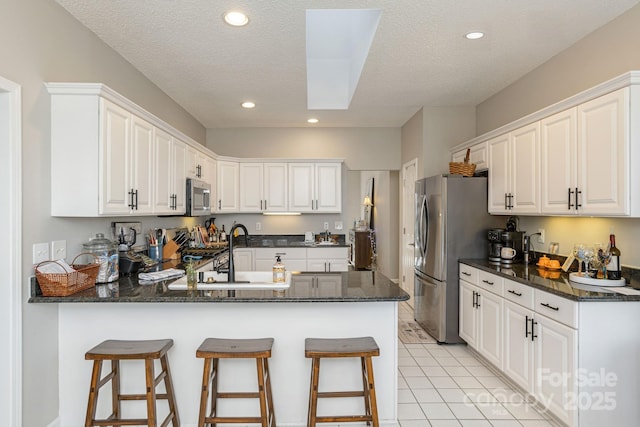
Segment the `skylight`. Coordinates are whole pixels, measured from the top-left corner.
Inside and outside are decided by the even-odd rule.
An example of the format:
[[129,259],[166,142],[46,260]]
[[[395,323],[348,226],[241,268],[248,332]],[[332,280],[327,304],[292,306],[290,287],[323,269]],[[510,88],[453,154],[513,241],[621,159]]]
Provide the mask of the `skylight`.
[[381,14],[380,9],[365,9],[361,10],[349,9],[311,9],[306,11],[307,90],[307,107],[311,110],[341,110],[348,109],[354,94],[378,25]]

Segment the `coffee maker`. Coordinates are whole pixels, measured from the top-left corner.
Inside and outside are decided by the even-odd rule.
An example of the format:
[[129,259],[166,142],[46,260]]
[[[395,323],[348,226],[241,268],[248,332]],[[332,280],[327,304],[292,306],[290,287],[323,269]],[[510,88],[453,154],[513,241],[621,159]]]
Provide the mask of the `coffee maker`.
[[503,246],[502,237],[502,233],[506,231],[505,229],[489,229],[487,233],[487,238],[489,242],[488,247],[488,259],[489,263],[494,264],[500,264],[501,260],[501,250]]
[[507,247],[515,249],[515,257],[500,257],[500,264],[505,265],[510,265],[515,262],[522,261],[523,257],[523,240],[525,232],[519,231],[510,231],[506,230],[501,233],[501,237],[502,247]]

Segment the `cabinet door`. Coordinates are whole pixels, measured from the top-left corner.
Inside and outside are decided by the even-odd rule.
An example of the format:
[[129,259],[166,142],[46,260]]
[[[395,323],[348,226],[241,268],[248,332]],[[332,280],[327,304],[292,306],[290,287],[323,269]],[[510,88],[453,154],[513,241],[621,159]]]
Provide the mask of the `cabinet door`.
[[313,272],[329,272],[328,268],[327,261],[322,259],[308,259],[307,262],[307,266],[306,271]]
[[461,338],[465,340],[470,347],[477,349],[477,311],[475,307],[475,295],[477,288],[469,284],[462,280],[460,280],[460,294],[459,325],[459,334]]
[[288,167],[289,193],[289,210],[295,212],[312,212],[315,206],[315,197],[314,190],[315,186],[314,171],[314,163],[290,163]]
[[296,275],[292,278],[292,282],[290,287],[289,292],[292,296],[304,296],[308,297],[314,295],[315,287],[315,276],[311,275]]
[[628,184],[625,178],[629,176],[628,162],[629,158],[629,138],[627,122],[628,87],[590,101],[578,106],[578,187],[581,192],[579,196],[581,214],[621,215],[629,213]]
[[547,214],[566,214],[574,215],[578,212],[575,207],[575,195],[577,171],[577,131],[576,109],[572,108],[549,117],[541,121],[541,212]]
[[187,145],[181,141],[174,139],[172,144],[173,176],[172,191],[175,197],[174,204],[175,208],[173,212],[177,214],[184,214],[186,211],[186,168]]
[[539,168],[539,140],[540,130],[539,123],[537,122],[512,132],[510,137],[511,141],[510,154],[511,165],[510,168],[512,203],[511,213],[540,213]]
[[317,296],[322,297],[337,297],[342,295],[342,275],[318,275],[315,279],[315,291]]
[[[469,162],[476,165],[476,171],[481,170],[488,169],[487,146],[487,142],[481,142],[483,143],[476,144],[470,147],[470,153]],[[466,155],[466,148],[455,153],[452,157],[452,162],[463,162]]]
[[327,262],[327,271],[334,272],[344,272],[348,271],[348,268],[349,264],[347,259],[328,259]]
[[505,300],[504,305],[504,327],[503,334],[504,346],[503,369],[507,376],[530,394],[534,394],[534,347],[530,332],[531,319],[533,319],[533,312],[523,307]]
[[234,249],[234,263],[235,271],[254,271],[253,249]]
[[488,209],[490,213],[506,213],[510,212],[507,208],[508,203],[507,196],[510,191],[509,182],[510,184],[509,155],[509,135],[507,134],[494,138],[488,142],[490,172],[488,180],[488,196],[489,200],[488,205]]
[[315,207],[315,211],[320,212],[341,212],[341,187],[341,164],[337,163],[318,163],[315,168],[316,176],[315,180],[316,186]]
[[240,207],[240,212],[262,212],[264,203],[263,190],[263,179],[264,169],[262,163],[239,163],[239,188],[243,190],[239,193]]
[[106,100],[101,98],[100,103],[101,116],[100,149],[101,158],[99,164],[102,168],[101,183],[101,199],[100,214],[129,214],[131,199],[130,195],[131,189],[131,158],[130,154],[131,136],[131,115],[125,110]]
[[239,164],[236,162],[222,161],[218,161],[217,165],[218,171],[218,181],[217,185],[218,201],[218,212],[239,212]]
[[576,395],[575,376],[577,365],[577,331],[541,315],[536,315],[535,333],[537,336],[535,344],[535,395],[542,402],[557,416],[565,423],[572,425],[574,416],[572,409],[565,406],[570,400],[575,402]]
[[188,177],[193,178],[199,178],[197,174],[198,170],[197,165],[198,167],[198,151],[194,148],[188,145],[187,149],[186,164],[186,172]]
[[498,368],[502,370],[502,322],[503,302],[502,298],[489,292],[481,290],[478,299],[479,306],[478,311],[479,316],[478,321],[478,352]]
[[167,214],[174,213],[172,196],[174,193],[174,178],[173,173],[174,169],[173,146],[173,138],[168,133],[156,128],[154,138],[155,151],[154,156],[155,177],[154,194],[154,213],[161,214]]
[[132,116],[132,149],[131,153],[132,159],[132,187],[136,193],[136,208],[130,212],[136,214],[147,214],[153,212],[153,194],[154,170],[153,166],[154,162],[153,152],[154,148],[154,129],[152,125],[136,116]]
[[264,170],[263,181],[264,205],[263,210],[268,211],[283,212],[288,211],[288,182],[287,178],[288,172],[288,168],[286,163],[264,163]]

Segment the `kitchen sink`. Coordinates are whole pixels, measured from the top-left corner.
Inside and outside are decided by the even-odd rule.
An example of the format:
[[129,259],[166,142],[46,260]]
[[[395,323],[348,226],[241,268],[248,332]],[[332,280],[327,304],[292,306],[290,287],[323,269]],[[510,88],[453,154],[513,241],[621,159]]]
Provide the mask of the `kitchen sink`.
[[[236,282],[231,283],[227,282],[227,274],[213,271],[205,271],[204,274],[203,282],[197,284],[197,290],[281,290],[290,288],[291,278],[291,272],[285,272],[285,283],[273,283],[273,273],[270,271],[237,271],[235,274],[236,278]],[[187,281],[185,275],[168,285],[169,290],[187,290]]]

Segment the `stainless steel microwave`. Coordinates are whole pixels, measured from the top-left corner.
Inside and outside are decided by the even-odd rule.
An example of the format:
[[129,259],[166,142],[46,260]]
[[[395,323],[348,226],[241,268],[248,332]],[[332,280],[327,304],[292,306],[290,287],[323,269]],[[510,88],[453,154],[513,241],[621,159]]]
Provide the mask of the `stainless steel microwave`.
[[209,183],[199,180],[187,178],[186,187],[186,216],[203,216],[211,214],[211,186]]

